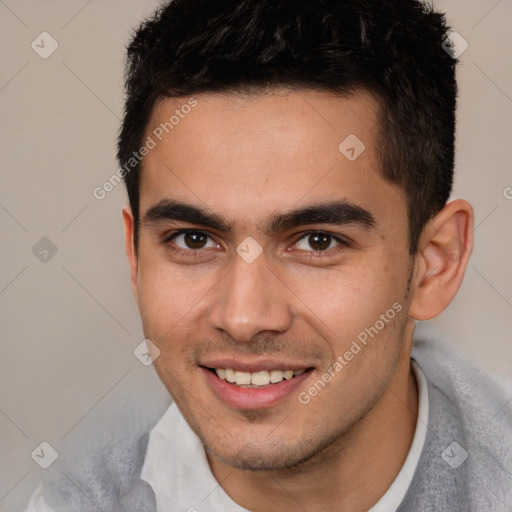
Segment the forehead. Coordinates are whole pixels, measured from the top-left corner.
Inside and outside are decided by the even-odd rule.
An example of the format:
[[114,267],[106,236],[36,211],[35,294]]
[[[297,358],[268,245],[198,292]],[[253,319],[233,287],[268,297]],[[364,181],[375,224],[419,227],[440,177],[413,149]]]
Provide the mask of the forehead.
[[141,213],[162,199],[169,197],[205,206],[239,223],[250,223],[254,215],[267,215],[279,208],[289,209],[303,202],[343,199],[379,210],[405,208],[398,190],[381,177],[378,144],[378,103],[369,93],[361,92],[343,96],[312,90],[293,91],[277,89],[265,94],[202,94],[189,98],[167,98],[156,103],[145,136],[154,139],[155,147],[144,157],[140,189]]

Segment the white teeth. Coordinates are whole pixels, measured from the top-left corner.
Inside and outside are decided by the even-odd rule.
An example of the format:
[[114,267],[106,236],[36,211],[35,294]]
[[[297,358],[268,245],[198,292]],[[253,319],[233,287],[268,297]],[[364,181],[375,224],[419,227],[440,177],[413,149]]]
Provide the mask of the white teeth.
[[281,382],[283,379],[283,371],[277,370],[272,370],[270,373],[270,382],[275,383]]
[[297,370],[273,370],[269,371],[265,370],[257,372],[249,372],[237,371],[227,368],[216,368],[215,371],[217,375],[220,379],[241,386],[246,386],[255,387],[278,383],[285,379],[288,380],[296,376],[302,375],[305,371],[305,369]]
[[267,385],[270,383],[270,375],[268,371],[262,371],[258,372],[255,372],[251,374],[251,383],[254,385],[262,386]]
[[247,385],[251,384],[251,373],[247,372],[235,371],[235,377],[237,386],[238,385]]

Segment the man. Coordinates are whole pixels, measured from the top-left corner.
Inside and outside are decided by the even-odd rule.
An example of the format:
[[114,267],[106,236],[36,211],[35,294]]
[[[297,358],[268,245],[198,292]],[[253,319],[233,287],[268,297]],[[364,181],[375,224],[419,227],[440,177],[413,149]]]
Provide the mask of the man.
[[129,425],[119,426],[127,440],[62,482],[45,485],[34,495],[28,510],[275,511],[425,511],[512,510],[512,415],[507,392],[442,342],[413,340],[415,321],[434,318],[448,306],[460,287],[472,248],[473,210],[465,200],[448,201],[452,187],[456,95],[455,60],[447,50],[445,17],[416,0],[217,0],[173,0],[140,27],[128,49],[127,97],[118,155],[131,204],[122,210],[132,285],[154,366],[174,402],[148,436]]

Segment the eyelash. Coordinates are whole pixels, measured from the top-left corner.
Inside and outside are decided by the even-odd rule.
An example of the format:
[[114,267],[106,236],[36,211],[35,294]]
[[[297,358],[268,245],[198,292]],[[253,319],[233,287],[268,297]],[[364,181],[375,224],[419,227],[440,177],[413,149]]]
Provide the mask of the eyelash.
[[[303,251],[306,259],[315,259],[327,257],[331,257],[334,251],[342,250],[351,246],[350,242],[344,238],[325,231],[313,230],[301,233],[294,243],[295,246],[300,240],[313,234],[319,234],[328,236],[339,244],[335,247],[324,251]],[[206,232],[198,230],[184,229],[172,232],[164,238],[163,242],[172,253],[195,258],[202,258],[205,251],[200,249],[196,250],[192,249],[184,250],[170,243],[173,238],[185,233],[190,233],[202,235],[211,238],[211,236]]]

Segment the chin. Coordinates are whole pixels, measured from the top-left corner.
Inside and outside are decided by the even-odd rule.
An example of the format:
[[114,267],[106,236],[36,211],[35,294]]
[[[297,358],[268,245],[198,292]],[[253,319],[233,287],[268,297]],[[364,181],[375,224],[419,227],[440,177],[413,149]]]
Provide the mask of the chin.
[[283,441],[262,442],[258,441],[254,440],[249,440],[244,445],[243,441],[238,441],[242,444],[238,450],[232,443],[228,446],[212,447],[211,445],[204,443],[205,449],[209,456],[227,465],[240,469],[250,471],[268,471],[283,470],[297,468],[312,459],[327,446],[331,443],[329,441],[321,443],[310,440],[306,441],[290,442],[286,446]]

